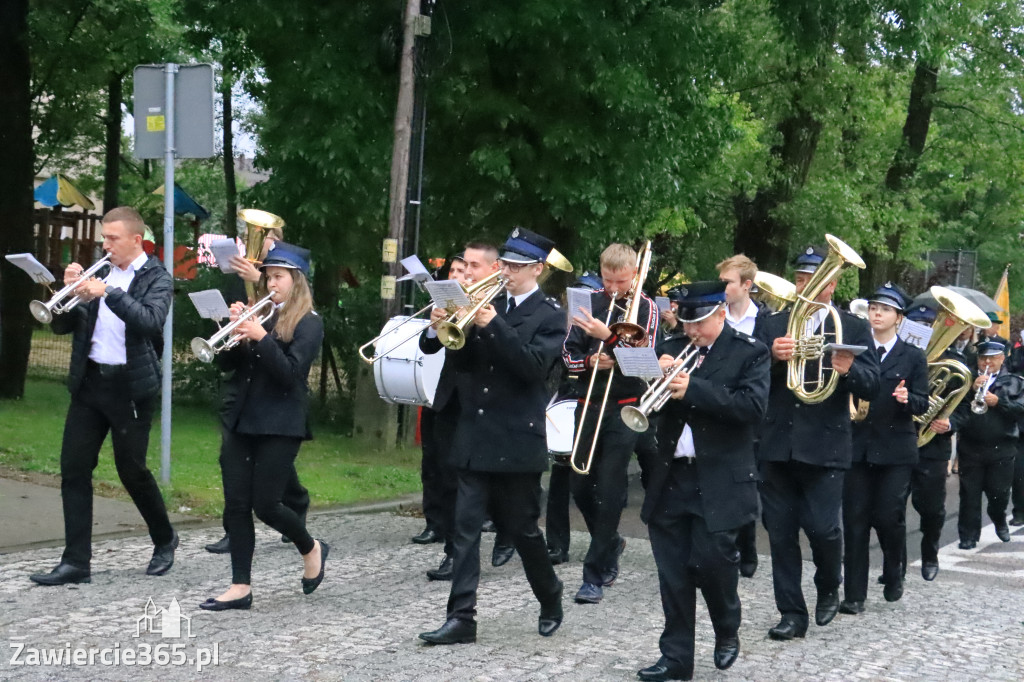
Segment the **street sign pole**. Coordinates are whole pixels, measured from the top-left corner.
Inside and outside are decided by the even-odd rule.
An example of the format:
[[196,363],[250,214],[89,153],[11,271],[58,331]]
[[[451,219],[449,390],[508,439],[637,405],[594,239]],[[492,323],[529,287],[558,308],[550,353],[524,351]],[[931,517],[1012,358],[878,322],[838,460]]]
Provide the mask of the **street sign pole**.
[[[175,80],[179,65],[169,63],[164,66],[165,82],[166,122],[164,160],[164,217],[163,221],[164,265],[173,278],[174,268],[174,208],[175,194],[174,190],[175,158]],[[173,298],[164,324],[163,337],[161,418],[161,480],[165,485],[170,483],[171,451],[171,413],[173,334]]]

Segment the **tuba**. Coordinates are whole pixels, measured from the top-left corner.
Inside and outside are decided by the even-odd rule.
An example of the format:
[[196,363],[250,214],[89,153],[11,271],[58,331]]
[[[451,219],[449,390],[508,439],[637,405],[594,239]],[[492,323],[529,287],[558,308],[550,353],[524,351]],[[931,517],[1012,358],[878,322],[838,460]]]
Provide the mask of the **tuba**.
[[925,350],[929,368],[929,406],[925,414],[914,417],[914,421],[920,425],[917,446],[922,447],[936,435],[928,427],[933,420],[948,418],[970,390],[973,383],[972,373],[962,362],[952,359],[941,359],[942,354],[968,326],[982,327],[989,323],[986,314],[976,305],[961,295],[949,289],[939,286],[934,286],[929,290],[939,305],[939,311],[932,327],[932,334]]
[[[262,264],[260,258],[265,240],[271,230],[279,230],[285,225],[285,221],[277,215],[257,209],[240,209],[236,216],[246,224],[246,238],[245,259],[257,267]],[[250,302],[256,300],[256,287],[254,283],[246,281],[245,286],[247,295]]]
[[764,305],[773,312],[779,312],[785,310],[796,301],[796,290],[794,284],[776,275],[758,270],[753,280],[756,290],[751,290],[750,295],[752,299]]
[[[814,300],[846,267],[852,265],[863,270],[865,264],[858,254],[844,242],[832,235],[826,234],[825,238],[829,246],[829,253],[811,277],[802,291],[796,297],[787,326],[787,335],[796,341],[793,357],[788,361],[787,386],[805,404],[821,403],[830,397],[838,384],[839,375],[829,367],[825,367],[823,363],[826,347],[824,324],[821,333],[816,333],[813,327],[813,315],[820,310],[827,310],[834,323],[834,343],[842,344],[842,330],[841,319],[837,310],[829,304],[819,303]],[[816,373],[809,376],[810,367],[816,367]]]

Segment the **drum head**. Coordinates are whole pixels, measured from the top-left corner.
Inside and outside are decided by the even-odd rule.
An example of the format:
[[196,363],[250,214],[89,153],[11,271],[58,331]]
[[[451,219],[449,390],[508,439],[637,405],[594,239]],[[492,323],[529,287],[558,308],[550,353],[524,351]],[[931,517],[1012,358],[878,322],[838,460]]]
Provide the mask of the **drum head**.
[[444,361],[444,350],[434,354],[424,354],[419,347],[419,334],[430,322],[425,319],[415,319],[403,324],[409,317],[397,316],[388,321],[382,332],[383,336],[376,345],[376,353],[386,355],[374,363],[374,376],[379,396],[387,402],[395,404],[421,405],[430,406],[434,397]]
[[568,457],[572,450],[575,432],[575,411],[577,404],[577,400],[562,400],[549,405],[546,412],[547,443],[549,452],[557,459],[562,456]]

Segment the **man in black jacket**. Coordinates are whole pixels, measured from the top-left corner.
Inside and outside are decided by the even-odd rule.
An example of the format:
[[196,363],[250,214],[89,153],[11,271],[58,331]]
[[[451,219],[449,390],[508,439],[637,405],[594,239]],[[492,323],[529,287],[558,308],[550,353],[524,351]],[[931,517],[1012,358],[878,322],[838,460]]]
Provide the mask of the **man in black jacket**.
[[[1002,343],[990,340],[977,343],[978,365],[972,392],[956,409],[950,419],[950,430],[958,435],[957,449],[959,462],[960,500],[958,528],[960,541],[959,548],[965,550],[974,549],[981,535],[981,497],[983,491],[988,499],[987,512],[994,525],[997,537],[1004,542],[1011,541],[1005,513],[1007,507],[1019,432],[1017,423],[1024,415],[1024,379],[1004,371],[1005,349]],[[974,401],[979,392],[983,398],[979,405]]]
[[[92,514],[92,475],[102,443],[110,432],[118,475],[145,520],[155,547],[146,574],[163,575],[171,568],[179,538],[170,523],[159,488],[145,462],[152,417],[158,402],[163,327],[173,295],[173,280],[157,258],[145,255],[142,245],[146,225],[136,210],[119,206],[103,216],[102,233],[112,267],[106,281],[91,278],[74,290],[84,301],[69,312],[54,317],[52,327],[56,334],[74,333],[68,385],[72,397],[66,420],[61,455],[61,483],[66,545],[60,564],[50,572],[31,575],[32,581],[45,585],[90,582]],[[78,280],[84,269],[74,262],[64,272],[66,285]]]
[[565,330],[565,313],[539,289],[537,281],[553,243],[540,235],[518,227],[506,241],[501,259],[501,272],[507,283],[506,291],[477,312],[464,347],[446,355],[456,370],[460,413],[452,452],[458,475],[454,546],[455,552],[452,588],[448,603],[446,623],[436,631],[421,633],[420,638],[434,645],[473,642],[476,638],[476,594],[479,581],[479,546],[482,526],[490,500],[497,530],[511,536],[534,594],[541,605],[537,631],[543,636],[553,635],[562,622],[562,584],[555,574],[537,521],[540,514],[541,476],[548,466],[545,413],[549,397],[546,381],[557,358]]
[[[755,519],[757,511],[756,469],[753,444],[756,428],[765,412],[769,385],[769,352],[763,344],[726,324],[724,282],[701,282],[684,285],[685,292],[678,309],[679,318],[698,352],[699,364],[691,372],[680,372],[670,384],[672,398],[663,409],[658,433],[659,457],[652,465],[641,517],[647,524],[657,565],[666,625],[660,639],[661,659],[638,673],[640,680],[691,679],[693,674],[696,591],[698,585],[705,599],[715,634],[714,664],[720,669],[729,668],[738,656],[741,609],[737,591],[739,554],[736,542],[739,529]],[[666,369],[687,341],[683,339],[667,342],[661,361]]]
[[[786,640],[806,635],[808,612],[801,586],[802,560],[799,539],[800,528],[807,535],[816,569],[817,602],[814,621],[819,625],[828,625],[838,611],[842,558],[842,535],[840,517],[844,472],[851,464],[851,437],[850,396],[870,401],[878,392],[878,363],[876,353],[853,354],[843,350],[824,355],[820,362],[839,376],[836,390],[826,399],[813,405],[802,402],[787,386],[787,365],[794,355],[794,340],[787,335],[790,312],[782,312],[757,318],[754,337],[769,347],[773,356],[769,405],[757,453],[762,481],[762,501],[771,550],[776,605],[782,615],[780,623],[768,632],[773,639]],[[833,308],[841,323],[844,343],[866,347],[873,346],[867,323],[859,317]],[[795,260],[795,283],[798,294],[804,291],[824,257],[823,251],[810,247]],[[836,330],[832,316],[824,308],[813,315],[818,334],[831,335]],[[823,285],[814,300],[831,308],[831,297],[836,285],[835,279]],[[812,378],[818,374],[814,361],[806,362]]]

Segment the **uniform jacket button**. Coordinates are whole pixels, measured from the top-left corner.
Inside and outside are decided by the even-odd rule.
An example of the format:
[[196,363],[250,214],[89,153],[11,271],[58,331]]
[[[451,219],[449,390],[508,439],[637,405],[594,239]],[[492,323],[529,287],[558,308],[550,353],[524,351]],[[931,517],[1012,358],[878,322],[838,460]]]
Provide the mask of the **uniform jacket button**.
[[483,393],[488,393],[489,389],[490,388],[484,387],[483,389]]
[[478,415],[483,415],[484,413],[484,409],[480,408],[482,409],[478,409]]

